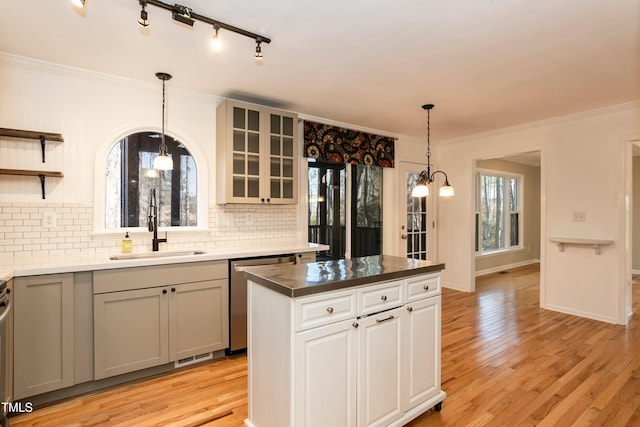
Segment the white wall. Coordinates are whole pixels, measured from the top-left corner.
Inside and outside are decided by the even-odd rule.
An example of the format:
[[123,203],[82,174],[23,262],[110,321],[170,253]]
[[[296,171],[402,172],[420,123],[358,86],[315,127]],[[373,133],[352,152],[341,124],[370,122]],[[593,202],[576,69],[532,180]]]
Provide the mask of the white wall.
[[[152,75],[148,83],[128,80],[0,53],[0,127],[60,133],[64,136],[64,143],[47,143],[45,165],[41,161],[39,141],[4,138],[0,145],[0,168],[63,171],[64,178],[48,178],[46,182],[46,200],[42,200],[39,179],[35,177],[0,176],[0,255],[5,256],[21,256],[114,253],[120,251],[121,233],[104,232],[100,218],[104,202],[104,173],[106,153],[117,140],[133,131],[161,129],[162,83]],[[297,206],[220,206],[215,204],[215,108],[222,100],[208,95],[172,89],[170,80],[167,85],[167,133],[182,141],[194,155],[197,163],[199,192],[204,195],[199,206],[200,231],[169,231],[169,242],[161,246],[169,250],[189,247],[242,245],[295,239],[298,225]],[[141,229],[132,235],[135,251],[151,250],[151,234]],[[42,228],[42,212],[55,212],[58,220],[55,229]]]
[[[124,135],[141,130],[161,130],[161,82],[151,75],[150,82],[140,82],[0,53],[0,127],[62,133],[64,143],[47,143],[47,164],[41,164],[40,145],[37,141],[5,139],[0,144],[0,168],[61,170],[65,177],[46,179],[47,199],[42,201],[38,177],[0,176],[0,256],[24,256],[113,254],[120,251],[121,233],[107,232],[101,228],[104,196],[103,179],[106,155],[111,146]],[[215,205],[216,176],[215,163],[216,106],[223,100],[213,96],[174,89],[170,80],[167,84],[167,133],[185,143],[197,161],[199,191],[203,191],[201,231],[169,231],[169,242],[161,246],[167,250],[191,247],[245,245],[260,242],[306,239],[306,181],[300,185],[299,204],[294,206]],[[384,254],[399,254],[396,216],[397,170],[385,169]],[[395,143],[398,159],[412,159],[420,141],[401,138]],[[141,230],[132,234],[134,251],[150,251],[151,240],[149,232]],[[43,212],[55,212],[58,220],[56,229],[42,228]],[[299,169],[304,177],[307,169],[303,159]],[[345,123],[340,126],[358,128]],[[374,129],[359,129],[374,133]]]
[[[448,287],[470,291],[474,289],[473,265],[473,164],[475,159],[491,157],[522,151],[542,150],[541,188],[542,194],[541,233],[541,307],[615,323],[626,323],[624,296],[630,275],[626,261],[625,240],[626,197],[625,174],[629,141],[640,132],[640,104],[634,103],[597,110],[448,142],[438,147],[437,154],[441,166],[456,183],[456,197],[445,206],[440,205],[439,258],[448,265],[443,274],[443,284]],[[567,247],[563,253],[547,239],[554,236],[606,239],[614,240],[613,245],[603,247],[601,255],[596,255],[591,247]],[[572,211],[585,211],[586,222],[572,222]]]

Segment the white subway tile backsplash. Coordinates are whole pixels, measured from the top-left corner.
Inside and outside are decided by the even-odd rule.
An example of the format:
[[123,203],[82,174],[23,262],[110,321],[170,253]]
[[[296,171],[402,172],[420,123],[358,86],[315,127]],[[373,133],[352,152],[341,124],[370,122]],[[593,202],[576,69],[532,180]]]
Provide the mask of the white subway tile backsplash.
[[[0,203],[0,254],[17,256],[74,255],[91,253],[102,254],[114,254],[121,252],[121,236],[113,236],[93,235],[93,208],[91,204],[50,202],[45,201],[28,203]],[[254,243],[275,242],[295,239],[297,228],[297,206],[252,206],[234,205],[220,206],[216,205],[209,208],[208,214],[209,230],[201,232],[168,231],[169,243],[163,243],[163,247],[169,249],[183,249],[198,246],[218,247],[241,246]],[[151,251],[151,233],[133,233],[133,252]],[[56,226],[52,228],[43,228],[42,215],[45,211],[56,213]]]

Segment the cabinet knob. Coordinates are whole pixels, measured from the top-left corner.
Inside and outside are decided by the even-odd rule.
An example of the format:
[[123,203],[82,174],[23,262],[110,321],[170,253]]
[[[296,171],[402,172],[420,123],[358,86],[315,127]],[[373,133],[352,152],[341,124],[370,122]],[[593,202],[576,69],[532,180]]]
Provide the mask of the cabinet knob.
[[356,328],[356,330],[359,326],[360,325],[356,322],[352,323],[353,328]]
[[327,307],[326,311],[331,314],[332,313],[334,312],[334,308],[332,307]]
[[270,198],[267,198],[267,203],[270,203]]
[[175,288],[171,288],[171,292],[176,292],[176,288],[174,287]]
[[163,289],[162,292],[163,294],[167,294],[167,290],[165,289]]
[[430,286],[427,285],[423,286],[423,289],[426,291],[430,290],[429,289],[429,287]]
[[265,199],[263,198],[261,198],[261,202],[264,203],[265,201]]
[[382,297],[381,295],[381,300],[383,301],[387,301],[387,297],[388,296],[384,295]]
[[407,309],[407,311],[412,312],[413,310],[414,309],[410,306],[408,306]]

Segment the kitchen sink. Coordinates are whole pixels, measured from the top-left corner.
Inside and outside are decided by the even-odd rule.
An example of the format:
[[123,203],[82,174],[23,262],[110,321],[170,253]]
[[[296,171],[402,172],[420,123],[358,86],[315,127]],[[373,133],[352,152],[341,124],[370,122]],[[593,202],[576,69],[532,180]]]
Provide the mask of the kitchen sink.
[[144,253],[132,254],[127,254],[115,255],[110,257],[111,260],[122,260],[145,259],[153,259],[158,258],[173,257],[188,256],[206,254],[206,251],[200,250],[192,250],[188,251],[181,251],[159,252]]

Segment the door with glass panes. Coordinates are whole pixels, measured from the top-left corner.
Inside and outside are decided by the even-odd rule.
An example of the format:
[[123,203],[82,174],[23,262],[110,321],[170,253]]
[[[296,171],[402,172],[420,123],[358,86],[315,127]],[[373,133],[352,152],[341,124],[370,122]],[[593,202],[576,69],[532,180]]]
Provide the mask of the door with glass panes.
[[434,240],[432,234],[435,224],[431,214],[431,196],[415,198],[410,195],[417,182],[420,172],[424,169],[424,165],[406,162],[399,162],[399,196],[400,224],[399,237],[400,241],[399,252],[409,258],[422,259],[434,259]]
[[317,259],[340,259],[346,256],[357,257],[378,255],[382,254],[382,227],[383,223],[382,212],[382,167],[358,165],[347,165],[343,163],[335,163],[309,160],[308,168],[308,241],[330,245],[330,250],[319,253]]

